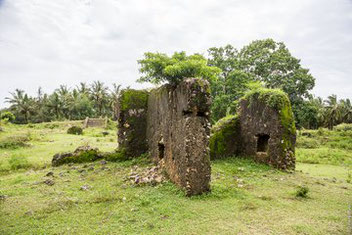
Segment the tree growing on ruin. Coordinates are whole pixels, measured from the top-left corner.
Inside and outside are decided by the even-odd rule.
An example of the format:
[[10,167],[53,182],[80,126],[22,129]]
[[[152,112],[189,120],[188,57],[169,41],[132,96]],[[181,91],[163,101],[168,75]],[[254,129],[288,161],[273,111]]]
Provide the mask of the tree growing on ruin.
[[208,66],[207,61],[203,56],[199,54],[195,54],[187,56],[185,52],[175,52],[171,57],[163,53],[156,53],[148,52],[144,54],[144,58],[138,61],[140,67],[139,71],[140,71],[142,75],[137,81],[140,82],[149,82],[155,84],[168,83],[172,85],[176,85],[185,78],[195,77],[196,78],[201,78],[209,80],[213,80],[221,72],[220,68]]

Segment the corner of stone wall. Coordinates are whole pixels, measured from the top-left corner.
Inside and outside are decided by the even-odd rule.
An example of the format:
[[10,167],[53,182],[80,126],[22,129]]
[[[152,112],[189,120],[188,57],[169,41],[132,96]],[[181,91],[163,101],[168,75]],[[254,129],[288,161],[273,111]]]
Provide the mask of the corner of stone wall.
[[209,119],[211,101],[208,82],[204,80],[195,78],[186,78],[176,86],[166,85],[151,91],[148,102],[147,137],[150,154],[154,161],[163,163],[163,168],[172,182],[184,189],[188,196],[200,194],[210,190],[210,175],[211,171],[210,164],[208,143],[209,143],[210,126]]

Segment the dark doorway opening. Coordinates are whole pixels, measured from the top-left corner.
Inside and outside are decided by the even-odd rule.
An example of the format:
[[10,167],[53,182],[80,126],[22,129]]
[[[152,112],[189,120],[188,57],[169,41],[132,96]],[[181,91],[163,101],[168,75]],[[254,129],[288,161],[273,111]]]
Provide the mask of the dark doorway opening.
[[164,158],[165,146],[163,143],[158,143],[158,147],[159,159],[163,159]]
[[267,152],[268,148],[268,142],[270,138],[270,136],[266,134],[258,134],[257,137],[257,152]]

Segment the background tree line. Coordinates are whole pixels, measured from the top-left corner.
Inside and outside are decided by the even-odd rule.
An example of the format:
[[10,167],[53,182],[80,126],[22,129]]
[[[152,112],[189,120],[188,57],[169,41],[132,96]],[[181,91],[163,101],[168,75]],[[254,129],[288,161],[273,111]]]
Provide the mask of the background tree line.
[[[350,99],[338,100],[335,94],[324,100],[320,97],[316,98],[309,92],[314,88],[315,78],[309,73],[309,69],[302,67],[299,59],[293,57],[283,42],[276,42],[272,39],[256,40],[239,50],[230,45],[209,48],[207,57],[201,54],[188,55],[184,52],[176,52],[171,56],[161,53],[155,53],[147,52],[142,59],[138,60],[141,76],[137,81],[158,84],[168,83],[175,85],[185,77],[200,77],[209,81],[213,100],[212,108],[212,119],[213,123],[225,116],[236,112],[238,101],[247,91],[253,88],[253,84],[270,88],[280,88],[289,95],[298,128],[306,128],[331,127],[343,122],[352,123],[352,109]],[[15,114],[15,122],[22,123],[69,119],[75,120],[90,117],[108,116],[114,118],[117,112],[116,107],[117,99],[120,89],[119,85],[113,84],[113,89],[109,90],[102,82],[97,81],[89,85],[82,83],[72,90],[63,85],[49,95],[43,93],[40,88],[36,97],[31,97],[21,90],[15,90],[7,100],[11,105],[9,110]]]
[[[114,83],[111,90],[102,82],[96,80],[91,84],[81,83],[73,89],[68,88],[66,85],[62,85],[51,94],[44,93],[42,89],[39,88],[35,97],[29,96],[25,91],[17,89],[13,92],[10,93],[10,97],[6,97],[6,101],[11,105],[8,109],[2,111],[2,118],[13,119],[13,122],[18,123],[29,123],[46,122],[56,120],[81,120],[87,117],[106,117],[115,118],[117,113],[116,106],[118,96],[121,86]],[[9,118],[10,114],[6,111],[13,113],[15,117]]]

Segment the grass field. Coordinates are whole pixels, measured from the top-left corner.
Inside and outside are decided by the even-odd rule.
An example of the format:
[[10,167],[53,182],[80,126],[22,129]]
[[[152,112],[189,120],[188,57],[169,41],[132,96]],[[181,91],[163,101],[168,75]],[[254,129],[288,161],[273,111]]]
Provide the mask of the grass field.
[[[57,122],[20,126],[7,124],[0,133],[0,234],[169,234],[350,234],[351,228],[348,219],[348,209],[352,202],[351,166],[352,160],[351,131],[300,131],[297,143],[297,169],[295,173],[285,173],[245,159],[231,158],[212,162],[212,172],[211,193],[189,198],[169,181],[153,186],[136,186],[125,179],[137,167],[142,170],[151,166],[146,158],[116,163],[110,162],[104,165],[98,161],[93,163],[68,165],[52,168],[50,164],[53,155],[58,152],[71,151],[81,145],[90,145],[104,151],[110,151],[116,148],[116,132],[114,128],[107,130],[97,128],[85,129],[82,136],[66,134],[67,127],[78,122]],[[298,198],[297,192],[307,188],[309,192]],[[50,186],[42,182],[51,179],[54,184]],[[103,136],[102,131],[109,131],[108,135]],[[49,172],[53,172],[53,176],[45,176]]]

